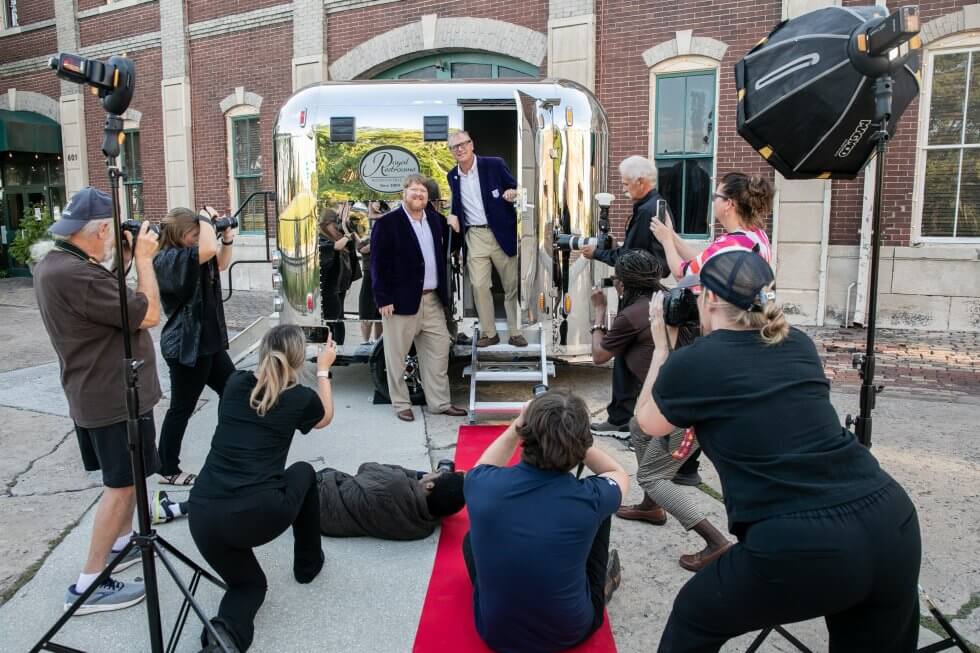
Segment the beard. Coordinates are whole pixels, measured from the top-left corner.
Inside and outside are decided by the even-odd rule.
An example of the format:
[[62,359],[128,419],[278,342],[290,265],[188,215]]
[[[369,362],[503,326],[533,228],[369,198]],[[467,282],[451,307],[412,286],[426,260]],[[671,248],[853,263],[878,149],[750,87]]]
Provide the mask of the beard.
[[106,240],[105,243],[102,261],[99,263],[110,272],[115,270],[115,257],[116,249],[112,240]]

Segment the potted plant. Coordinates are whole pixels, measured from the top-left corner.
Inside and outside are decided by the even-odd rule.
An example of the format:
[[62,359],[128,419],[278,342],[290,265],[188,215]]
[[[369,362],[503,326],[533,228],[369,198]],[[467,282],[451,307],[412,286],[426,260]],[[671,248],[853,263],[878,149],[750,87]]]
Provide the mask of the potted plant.
[[10,245],[9,252],[14,259],[27,265],[33,275],[33,266],[40,258],[33,252],[35,245],[45,242],[54,242],[48,233],[48,229],[53,222],[47,206],[41,208],[40,219],[36,215],[33,208],[26,209],[19,226],[16,237]]

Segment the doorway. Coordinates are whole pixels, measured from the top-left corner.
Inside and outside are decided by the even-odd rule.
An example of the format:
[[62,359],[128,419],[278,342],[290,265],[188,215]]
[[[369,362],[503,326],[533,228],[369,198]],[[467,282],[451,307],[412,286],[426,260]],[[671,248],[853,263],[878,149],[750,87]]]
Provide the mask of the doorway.
[[0,205],[0,270],[10,276],[30,276],[26,262],[16,261],[10,253],[10,247],[25,220],[40,219],[46,211],[52,219],[57,219],[64,204],[65,197],[63,168],[60,155],[52,155],[17,153],[5,153],[0,166],[0,185],[2,189],[2,201]]

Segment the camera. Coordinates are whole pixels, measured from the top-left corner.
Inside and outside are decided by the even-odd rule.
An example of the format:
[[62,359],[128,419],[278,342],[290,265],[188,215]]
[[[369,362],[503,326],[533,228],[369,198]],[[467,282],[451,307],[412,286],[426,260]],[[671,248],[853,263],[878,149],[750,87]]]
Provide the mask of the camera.
[[697,303],[697,295],[689,288],[680,288],[676,287],[668,290],[664,297],[663,313],[665,323],[670,326],[678,327],[685,326],[699,326],[699,315]]
[[215,233],[220,234],[230,228],[237,228],[239,225],[237,218],[233,216],[216,217],[212,222]]
[[[122,222],[120,226],[121,231],[130,233],[134,244],[142,225],[141,221],[130,219]],[[149,230],[159,236],[160,232],[160,228],[157,224],[151,223],[149,225]]]
[[447,459],[442,459],[437,463],[435,471],[449,473],[455,473],[455,464],[453,460]]
[[607,234],[603,234],[597,237],[588,237],[569,234],[557,233],[555,243],[558,248],[571,251],[577,251],[582,249],[587,246],[591,246],[597,249],[609,249],[612,245],[612,238]]

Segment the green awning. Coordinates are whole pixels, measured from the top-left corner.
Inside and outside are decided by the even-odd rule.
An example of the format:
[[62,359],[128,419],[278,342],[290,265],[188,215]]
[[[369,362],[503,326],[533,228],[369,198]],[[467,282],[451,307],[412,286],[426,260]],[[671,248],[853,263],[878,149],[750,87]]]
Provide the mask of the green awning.
[[42,115],[27,111],[18,111],[0,110],[0,152],[12,151],[17,152],[60,154],[62,150],[61,145],[61,129],[58,123]]

